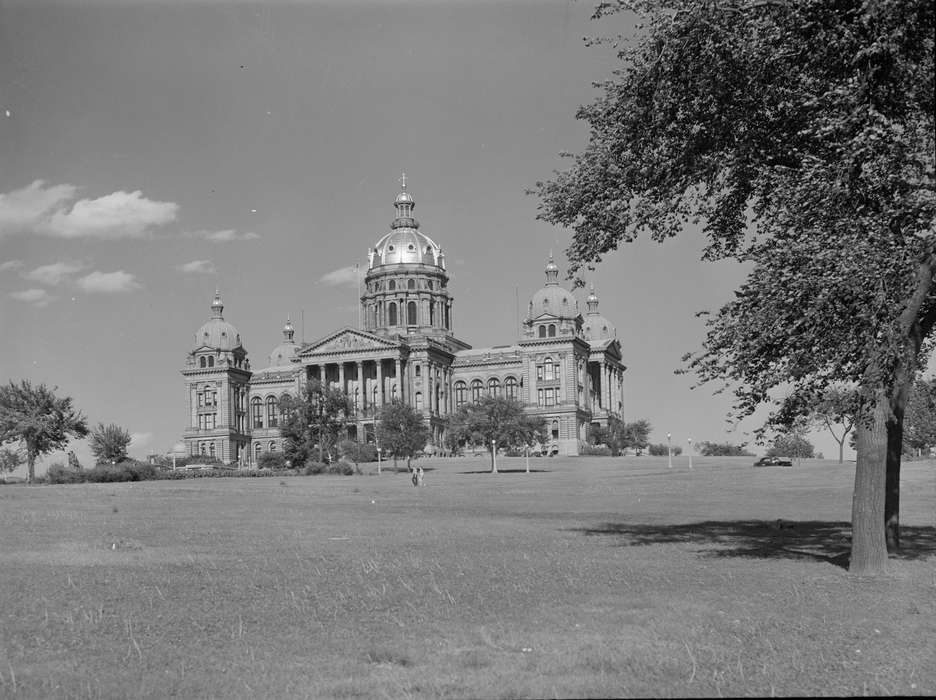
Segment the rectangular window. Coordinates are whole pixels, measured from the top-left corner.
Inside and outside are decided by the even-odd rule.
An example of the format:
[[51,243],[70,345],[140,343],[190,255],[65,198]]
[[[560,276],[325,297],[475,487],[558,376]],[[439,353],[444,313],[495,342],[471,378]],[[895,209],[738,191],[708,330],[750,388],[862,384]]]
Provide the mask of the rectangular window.
[[550,406],[554,405],[554,389],[548,387],[545,391],[545,398],[546,402],[545,405]]
[[537,365],[536,370],[536,375],[538,380],[543,380],[544,378],[544,370],[542,365]]
[[541,387],[537,391],[538,405],[544,405],[544,391]]
[[199,408],[203,407],[204,405],[204,392],[199,391],[197,394],[197,404]]

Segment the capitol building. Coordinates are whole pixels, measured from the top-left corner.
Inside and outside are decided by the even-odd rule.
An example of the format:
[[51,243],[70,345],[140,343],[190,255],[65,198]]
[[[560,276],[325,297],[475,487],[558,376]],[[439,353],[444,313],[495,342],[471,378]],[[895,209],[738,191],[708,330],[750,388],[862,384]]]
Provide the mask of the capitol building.
[[355,411],[347,426],[348,438],[373,443],[379,408],[394,400],[402,400],[424,415],[430,434],[429,453],[444,443],[447,420],[460,406],[488,394],[515,398],[530,413],[546,420],[548,442],[542,449],[576,456],[591,424],[606,426],[612,417],[623,419],[624,394],[621,349],[614,326],[598,311],[599,301],[593,288],[586,298],[584,316],[573,293],[559,284],[559,268],[550,258],[545,268],[545,285],[533,294],[517,338],[504,345],[476,349],[456,335],[454,301],[442,248],[422,231],[413,213],[415,203],[404,184],[394,203],[396,214],[388,231],[369,249],[361,299],[361,328],[343,327],[309,343],[297,343],[291,321],[286,321],[281,342],[271,349],[263,369],[253,370],[240,334],[224,316],[222,298],[217,292],[210,307],[212,314],[196,333],[182,372],[187,390],[188,415],[183,437],[188,455],[212,457],[245,467],[254,466],[262,453],[283,451],[280,404],[284,396],[298,396],[310,378],[347,392]]

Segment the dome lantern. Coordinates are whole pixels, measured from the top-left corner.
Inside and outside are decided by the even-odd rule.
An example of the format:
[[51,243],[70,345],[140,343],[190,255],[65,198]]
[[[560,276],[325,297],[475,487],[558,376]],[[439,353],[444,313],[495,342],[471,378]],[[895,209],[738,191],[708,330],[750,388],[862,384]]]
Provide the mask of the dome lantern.
[[559,266],[555,264],[551,253],[550,257],[545,269],[546,279],[546,285],[558,285]]

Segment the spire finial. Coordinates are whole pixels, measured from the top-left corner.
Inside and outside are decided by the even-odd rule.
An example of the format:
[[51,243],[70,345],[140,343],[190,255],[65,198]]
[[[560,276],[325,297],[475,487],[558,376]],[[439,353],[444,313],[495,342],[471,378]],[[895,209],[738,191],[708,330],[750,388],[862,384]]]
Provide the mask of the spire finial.
[[406,186],[406,178],[405,171],[403,171],[400,178],[398,179],[401,183],[402,188],[405,192]]
[[221,297],[220,291],[216,288],[215,295],[213,301],[211,305],[211,309],[214,317],[221,318],[224,306]]

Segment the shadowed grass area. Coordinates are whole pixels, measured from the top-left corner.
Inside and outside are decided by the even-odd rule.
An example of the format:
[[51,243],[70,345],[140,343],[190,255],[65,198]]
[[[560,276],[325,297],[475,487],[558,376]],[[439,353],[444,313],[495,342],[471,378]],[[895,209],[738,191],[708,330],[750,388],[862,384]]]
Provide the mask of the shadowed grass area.
[[427,469],[425,486],[414,489],[407,474],[100,484],[0,488],[0,697],[162,697],[460,698],[933,694],[936,689],[936,564],[933,507],[936,497],[936,464],[905,464],[902,511],[905,550],[884,578],[853,578],[843,569],[854,466],[815,461],[784,469],[752,469],[750,459],[694,459],[694,466],[645,458],[533,459],[527,475],[523,458],[497,460],[501,474],[469,473],[486,463],[480,458],[420,460]]

